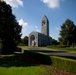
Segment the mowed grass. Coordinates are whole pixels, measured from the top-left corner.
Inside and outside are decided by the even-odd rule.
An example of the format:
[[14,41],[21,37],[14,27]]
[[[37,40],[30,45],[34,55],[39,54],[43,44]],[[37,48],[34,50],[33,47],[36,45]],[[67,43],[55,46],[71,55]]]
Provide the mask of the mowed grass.
[[24,50],[29,50],[29,47],[27,46],[18,46],[19,49],[20,47],[23,53],[24,53]]
[[27,46],[17,46],[23,50],[29,50],[29,47]]
[[[51,56],[40,53],[30,51],[28,46],[19,46],[19,48],[23,48],[21,50],[25,52],[23,54],[19,54],[5,55],[0,55],[0,75],[57,75],[55,74],[60,75],[60,73],[61,75],[60,71],[62,72],[62,70],[60,69],[59,71],[58,67],[59,69],[59,64],[62,69],[63,66],[65,65],[63,65],[65,61],[63,62],[62,63],[62,67],[60,62],[60,65],[59,63],[61,60],[57,59],[58,58],[51,57]],[[51,65],[58,66],[57,71],[54,67],[55,70],[52,69]],[[67,73],[63,71],[64,72],[61,74],[67,75],[73,75],[71,74],[63,74],[65,73]],[[66,71],[66,67],[64,67],[65,69]],[[61,59],[60,56],[59,58]],[[73,69],[75,70],[74,67]],[[59,62],[57,61],[59,60]],[[47,66],[48,64],[48,68]],[[71,63],[70,64],[71,66]],[[70,69],[70,66],[69,67]]]
[[62,51],[71,52],[76,52],[76,47],[73,48],[73,47],[68,48],[70,47],[63,48],[59,48],[55,47],[50,46],[52,47],[47,48],[49,47],[43,47],[43,49],[50,50]]
[[41,67],[36,66],[32,66],[30,67],[10,67],[8,68],[4,67],[0,67],[0,75],[39,75],[40,73],[44,73],[44,69],[39,68]]
[[0,75],[38,75],[46,73],[46,70],[43,68],[39,66],[41,65],[36,63],[32,60],[34,59],[31,59],[28,55],[27,57],[27,53],[26,55],[24,54],[20,54],[16,55],[18,54],[14,54],[12,55],[8,55],[2,56],[1,54],[0,59]]
[[[68,48],[70,47],[63,48],[59,48],[54,46],[55,47],[52,46],[50,47],[38,47],[44,50],[52,50],[59,51],[72,52],[76,52],[76,47],[73,48],[73,47]],[[29,46],[17,46],[22,49],[22,52],[24,52],[24,50],[29,50]]]

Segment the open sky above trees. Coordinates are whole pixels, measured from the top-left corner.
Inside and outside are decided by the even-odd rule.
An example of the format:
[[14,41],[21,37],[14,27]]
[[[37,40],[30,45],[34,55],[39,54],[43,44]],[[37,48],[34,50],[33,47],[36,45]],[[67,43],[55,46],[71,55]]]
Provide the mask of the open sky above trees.
[[65,21],[65,20],[69,18],[70,19],[74,22],[75,25],[76,23],[76,0],[4,0],[6,3],[12,6],[12,10],[14,15],[16,16],[17,20],[19,23],[19,24],[23,26],[22,33],[23,34],[22,37],[27,36],[28,36],[29,33],[33,31],[37,31],[40,32],[41,30],[41,20],[44,14],[45,15],[48,17],[48,18],[50,22],[50,27],[49,25],[50,31],[50,36],[51,36],[55,39],[57,40],[59,36],[60,27]]

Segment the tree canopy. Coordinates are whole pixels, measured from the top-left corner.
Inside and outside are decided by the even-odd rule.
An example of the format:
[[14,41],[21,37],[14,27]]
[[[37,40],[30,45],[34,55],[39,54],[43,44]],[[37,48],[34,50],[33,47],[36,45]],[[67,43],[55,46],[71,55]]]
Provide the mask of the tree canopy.
[[0,38],[2,41],[3,48],[2,49],[4,50],[1,50],[5,53],[9,53],[14,51],[21,38],[20,39],[21,35],[21,30],[22,28],[17,21],[15,16],[13,15],[11,6],[7,4],[3,1],[0,1]]
[[25,37],[21,39],[21,44],[23,44],[27,46],[28,46],[28,36],[25,36]]
[[74,22],[69,19],[68,18],[65,22],[65,24],[64,22],[61,26],[60,36],[59,39],[60,43],[64,44],[65,45],[69,45],[67,46],[73,45],[73,47],[76,42],[76,27],[74,23],[72,23]]

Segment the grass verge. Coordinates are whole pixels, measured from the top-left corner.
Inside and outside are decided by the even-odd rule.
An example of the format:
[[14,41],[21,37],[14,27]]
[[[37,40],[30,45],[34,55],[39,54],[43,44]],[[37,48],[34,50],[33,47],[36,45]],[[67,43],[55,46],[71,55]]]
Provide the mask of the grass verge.
[[18,46],[19,49],[20,47],[23,53],[24,53],[24,50],[29,50],[29,47],[27,46]]
[[69,47],[63,48],[51,47],[47,48],[49,47],[43,47],[43,49],[50,50],[62,51],[69,52],[75,52],[76,54],[76,47],[74,48],[70,47],[69,49]]
[[40,67],[40,64],[38,64],[34,62],[33,63],[33,58],[31,59],[32,58],[26,55],[28,54],[12,54],[14,55],[9,55],[5,56],[7,55],[1,56],[0,57],[0,75],[37,75],[41,74],[46,73],[46,70],[45,69]]

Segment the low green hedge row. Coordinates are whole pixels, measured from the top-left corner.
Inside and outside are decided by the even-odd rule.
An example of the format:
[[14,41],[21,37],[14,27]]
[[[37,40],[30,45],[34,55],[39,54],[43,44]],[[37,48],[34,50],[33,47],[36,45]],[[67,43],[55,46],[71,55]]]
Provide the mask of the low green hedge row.
[[18,44],[18,46],[28,46],[25,44],[20,44],[22,43]]
[[62,69],[63,70],[73,73],[76,73],[76,60],[65,58],[54,56],[50,56],[52,63],[52,65]]
[[47,46],[47,48],[65,48],[69,46],[66,45],[50,45],[52,46]]
[[34,59],[39,59],[41,62],[41,64],[45,64],[55,66],[61,69],[72,73],[76,73],[76,60],[67,58],[60,57],[56,56],[52,56],[46,55],[42,53],[35,52],[31,51],[27,50],[29,51],[25,50],[24,53],[25,54],[29,55],[30,56],[36,58]]

